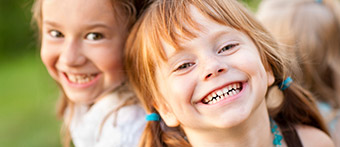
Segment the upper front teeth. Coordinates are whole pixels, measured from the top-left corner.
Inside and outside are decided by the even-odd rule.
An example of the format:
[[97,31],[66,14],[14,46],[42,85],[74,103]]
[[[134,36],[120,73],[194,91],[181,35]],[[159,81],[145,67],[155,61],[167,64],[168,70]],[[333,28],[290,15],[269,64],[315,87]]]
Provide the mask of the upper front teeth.
[[94,74],[87,74],[77,75],[67,74],[68,79],[72,82],[74,83],[83,84],[89,82],[93,79],[94,79],[96,75]]
[[227,86],[222,89],[218,90],[214,92],[213,92],[201,101],[204,103],[207,104],[212,104],[217,102],[225,98],[230,97],[239,93],[241,89],[241,83],[233,83],[235,84],[231,84]]

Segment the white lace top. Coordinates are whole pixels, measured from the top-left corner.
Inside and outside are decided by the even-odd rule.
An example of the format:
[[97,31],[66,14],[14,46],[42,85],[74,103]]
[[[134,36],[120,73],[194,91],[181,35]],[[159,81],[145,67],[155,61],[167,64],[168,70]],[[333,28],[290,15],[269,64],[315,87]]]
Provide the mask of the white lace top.
[[[128,99],[133,95],[130,93],[118,94],[118,92],[114,92],[104,97],[90,108],[85,105],[75,105],[74,114],[70,126],[70,131],[73,143],[77,147],[133,147],[137,146],[142,132],[144,129],[146,123],[145,118],[145,112],[141,106],[137,104],[130,105],[120,108],[118,112],[113,112],[116,108],[120,106]],[[108,118],[105,120],[106,116]]]

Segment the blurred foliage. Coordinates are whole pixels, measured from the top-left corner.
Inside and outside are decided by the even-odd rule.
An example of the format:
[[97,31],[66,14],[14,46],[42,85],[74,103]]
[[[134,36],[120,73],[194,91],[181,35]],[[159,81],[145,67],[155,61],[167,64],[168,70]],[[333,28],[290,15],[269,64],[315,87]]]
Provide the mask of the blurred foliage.
[[[40,60],[37,42],[37,34],[31,25],[31,7],[34,0],[1,0],[0,3],[0,88],[0,142],[1,146],[10,147],[51,147],[60,146],[60,137],[59,133],[61,121],[56,118],[55,109],[58,93],[58,89],[55,83],[50,77]],[[254,12],[260,0],[241,0]]]
[[29,53],[35,53],[35,48],[36,40],[34,36],[33,30],[30,23],[31,17],[31,6],[33,2],[32,0],[2,0],[0,3],[0,58],[5,58],[9,59],[19,57],[17,56],[25,55]]
[[60,146],[60,137],[59,133],[61,121],[56,118],[55,107],[58,95],[58,91],[55,83],[50,77],[40,60],[39,53],[36,45],[37,41],[31,25],[31,13],[30,11],[33,0],[1,0],[0,3],[0,87],[0,97],[1,101],[0,106],[0,146],[9,147],[55,147]]
[[256,12],[258,6],[261,1],[262,0],[241,0],[241,2],[245,4],[245,6],[251,10],[252,12]]

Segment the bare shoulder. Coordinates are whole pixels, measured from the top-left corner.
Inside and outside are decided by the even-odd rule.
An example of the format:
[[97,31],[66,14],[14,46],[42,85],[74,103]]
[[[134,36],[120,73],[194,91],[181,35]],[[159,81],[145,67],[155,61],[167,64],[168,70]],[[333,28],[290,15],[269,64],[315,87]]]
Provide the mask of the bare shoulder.
[[324,132],[314,127],[309,126],[305,125],[300,125],[296,126],[296,129],[303,145],[303,146],[308,147],[333,147],[335,146],[333,142],[329,136]]

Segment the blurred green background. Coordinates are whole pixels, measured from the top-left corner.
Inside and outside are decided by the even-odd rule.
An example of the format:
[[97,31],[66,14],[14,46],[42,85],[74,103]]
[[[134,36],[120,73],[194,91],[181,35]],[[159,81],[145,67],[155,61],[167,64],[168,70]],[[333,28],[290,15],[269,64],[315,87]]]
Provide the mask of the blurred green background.
[[57,119],[55,113],[56,111],[55,106],[58,96],[58,92],[56,84],[49,76],[40,59],[37,44],[37,35],[32,28],[30,23],[31,19],[31,13],[30,11],[33,0],[1,0],[0,5],[0,91],[0,146],[7,147],[56,147],[60,146],[59,131],[61,121]]
[[[34,0],[1,0],[0,5],[0,92],[0,146],[9,147],[54,147],[61,146],[60,141],[60,129],[61,121],[56,118],[56,111],[55,107],[58,95],[58,89],[55,83],[49,76],[40,59],[37,34],[34,28],[31,24],[31,7]],[[251,10],[255,10],[259,0],[242,0],[249,5]]]

